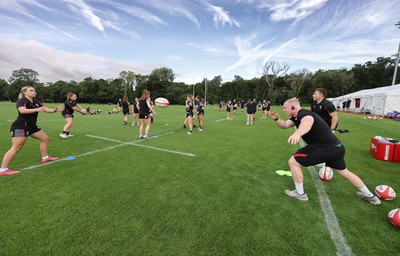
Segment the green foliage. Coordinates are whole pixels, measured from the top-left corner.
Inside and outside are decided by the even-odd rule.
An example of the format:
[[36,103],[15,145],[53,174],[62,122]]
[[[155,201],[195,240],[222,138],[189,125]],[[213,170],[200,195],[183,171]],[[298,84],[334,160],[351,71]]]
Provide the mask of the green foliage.
[[[0,80],[0,99],[15,101],[22,87],[28,85],[34,85],[37,89],[39,98],[50,98],[57,102],[63,102],[68,91],[75,92],[81,102],[106,103],[110,102],[115,103],[126,93],[130,102],[135,97],[140,97],[144,89],[151,90],[152,98],[165,97],[173,104],[181,104],[188,94],[192,94],[199,95],[204,98],[207,94],[207,102],[215,104],[222,100],[238,100],[252,98],[259,100],[269,99],[276,104],[280,104],[289,97],[298,97],[301,102],[308,102],[312,100],[311,96],[315,88],[320,87],[327,89],[329,97],[335,97],[359,90],[391,85],[392,76],[394,71],[394,59],[379,57],[375,62],[369,61],[364,64],[356,64],[349,70],[343,68],[336,70],[319,70],[313,73],[305,69],[275,77],[271,74],[264,74],[260,77],[246,80],[236,74],[231,82],[223,82],[222,76],[216,76],[210,80],[206,79],[193,85],[174,81],[175,75],[172,69],[164,67],[155,69],[148,75],[135,74],[131,71],[122,71],[117,79],[100,80],[89,77],[78,83],[74,81],[69,82],[61,81],[44,85],[37,79],[39,75],[36,71],[24,68],[13,72],[8,85],[5,80]],[[400,83],[400,75],[395,82]],[[207,83],[207,92],[204,90]]]

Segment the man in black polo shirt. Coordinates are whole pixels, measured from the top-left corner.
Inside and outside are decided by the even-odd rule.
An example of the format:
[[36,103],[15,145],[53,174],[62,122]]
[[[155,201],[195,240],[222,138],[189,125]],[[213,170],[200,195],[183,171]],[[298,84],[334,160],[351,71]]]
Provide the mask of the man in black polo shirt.
[[307,110],[301,108],[298,99],[293,98],[286,101],[283,106],[283,110],[290,120],[281,120],[276,112],[272,112],[270,115],[276,122],[278,126],[285,129],[296,126],[297,130],[288,138],[288,143],[295,144],[299,143],[301,138],[305,141],[308,145],[298,150],[289,160],[289,164],[295,185],[295,190],[284,190],[288,196],[294,197],[302,201],[308,201],[308,197],[303,188],[303,179],[302,166],[308,167],[324,162],[337,173],[342,176],[360,190],[355,193],[360,197],[374,205],[378,205],[382,202],[374,195],[370,191],[359,177],[347,169],[344,159],[345,149],[339,139],[331,132],[330,128],[319,115],[311,111]]
[[327,124],[331,129],[333,133],[334,133],[338,125],[338,117],[336,107],[333,105],[334,104],[326,99],[327,93],[326,89],[320,88],[316,88],[313,94],[313,100],[314,100],[311,106],[311,111],[312,111],[318,114]]

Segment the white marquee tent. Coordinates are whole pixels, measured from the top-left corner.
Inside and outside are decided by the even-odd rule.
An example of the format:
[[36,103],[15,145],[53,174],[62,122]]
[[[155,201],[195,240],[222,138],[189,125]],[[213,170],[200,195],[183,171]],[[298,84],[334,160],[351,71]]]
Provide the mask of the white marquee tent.
[[400,112],[400,84],[382,87],[371,89],[362,90],[335,98],[330,99],[335,106],[340,106],[342,109],[342,103],[345,101],[351,100],[350,111],[358,113],[369,113],[375,115],[383,115],[389,112],[395,111]]

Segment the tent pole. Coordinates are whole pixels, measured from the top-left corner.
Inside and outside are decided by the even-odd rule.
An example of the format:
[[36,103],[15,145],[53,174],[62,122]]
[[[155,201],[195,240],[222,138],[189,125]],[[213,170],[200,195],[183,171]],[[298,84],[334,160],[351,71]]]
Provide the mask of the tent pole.
[[394,70],[393,78],[392,82],[392,86],[395,85],[396,78],[398,66],[400,54],[400,42],[399,45],[398,52],[396,54],[397,58],[396,56],[396,62]]

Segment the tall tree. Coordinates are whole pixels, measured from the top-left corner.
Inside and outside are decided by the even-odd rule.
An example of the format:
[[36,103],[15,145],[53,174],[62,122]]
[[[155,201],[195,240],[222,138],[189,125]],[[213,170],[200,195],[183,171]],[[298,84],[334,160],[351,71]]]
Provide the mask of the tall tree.
[[175,78],[175,75],[171,68],[161,67],[163,68],[154,69],[150,74],[147,81],[145,83],[146,88],[151,91],[152,97],[152,98],[163,97],[166,93],[168,88],[173,82]]
[[135,77],[136,77],[135,73],[131,71],[121,71],[119,75],[123,82],[124,91],[124,95],[128,95],[132,94],[133,90],[132,85],[134,85],[135,81]]
[[305,69],[300,69],[286,76],[285,78],[287,82],[290,86],[292,91],[291,93],[293,97],[295,97],[299,98],[299,94],[300,92],[303,88],[306,83],[307,82],[311,82],[312,77],[312,73],[309,70]]
[[[267,83],[268,91],[268,96],[273,104],[274,103],[275,103],[278,96],[275,90],[275,85],[274,83],[278,76],[284,76],[287,72],[289,70],[290,66],[287,62],[282,63],[273,61],[267,61],[262,68],[262,74],[264,78]],[[266,95],[261,96],[264,98],[265,96]]]

